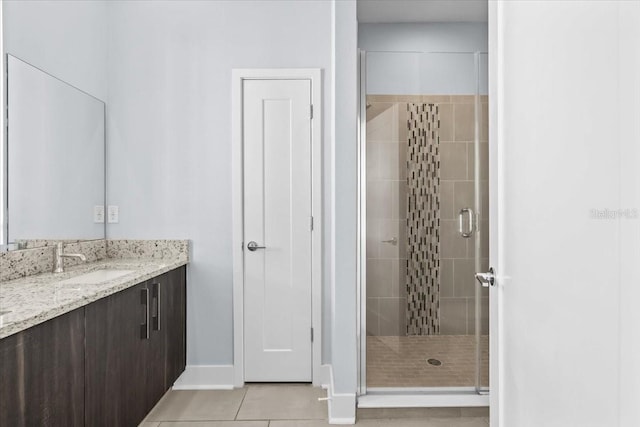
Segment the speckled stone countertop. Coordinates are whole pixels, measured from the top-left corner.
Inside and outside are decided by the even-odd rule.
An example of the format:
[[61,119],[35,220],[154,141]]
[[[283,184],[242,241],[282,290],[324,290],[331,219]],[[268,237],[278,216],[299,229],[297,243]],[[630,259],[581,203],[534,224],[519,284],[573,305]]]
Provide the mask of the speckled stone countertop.
[[[0,282],[0,339],[24,330],[132,286],[184,265],[188,264],[188,256],[177,255],[164,258],[106,258],[95,262],[68,267],[64,273],[46,273]],[[67,280],[93,271],[104,270],[133,270],[129,274],[95,284],[84,283],[79,279],[77,283]]]

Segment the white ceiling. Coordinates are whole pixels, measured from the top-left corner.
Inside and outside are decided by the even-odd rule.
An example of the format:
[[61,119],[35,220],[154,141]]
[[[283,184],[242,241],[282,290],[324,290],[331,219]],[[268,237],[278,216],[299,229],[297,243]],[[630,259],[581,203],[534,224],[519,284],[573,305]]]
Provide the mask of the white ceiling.
[[487,22],[488,10],[488,0],[358,0],[357,5],[358,22],[363,23],[404,23],[427,22]]

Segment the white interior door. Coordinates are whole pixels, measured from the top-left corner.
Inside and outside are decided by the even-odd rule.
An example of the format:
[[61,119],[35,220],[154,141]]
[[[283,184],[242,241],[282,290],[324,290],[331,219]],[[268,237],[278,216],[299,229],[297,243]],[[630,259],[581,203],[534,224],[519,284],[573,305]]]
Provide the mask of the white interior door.
[[[637,327],[625,320],[636,316],[627,311],[624,295],[638,295],[638,283],[621,277],[621,229],[634,228],[629,237],[637,240],[637,200],[623,190],[637,183],[638,169],[624,169],[638,159],[626,160],[638,143],[629,127],[637,127],[639,110],[637,98],[632,104],[633,112],[620,105],[632,87],[637,97],[639,62],[626,64],[638,51],[638,37],[630,31],[640,25],[637,2],[583,2],[507,1],[491,5],[494,42],[492,101],[497,100],[492,131],[491,171],[499,171],[492,178],[492,245],[491,262],[497,269],[497,286],[490,291],[497,304],[499,339],[498,376],[492,376],[491,393],[498,392],[492,403],[492,426],[540,427],[571,426],[592,427],[637,425],[639,412],[627,403],[640,401],[636,379],[629,381],[629,371],[639,367],[620,348],[633,348],[623,338],[635,329],[638,343]],[[628,421],[635,410],[635,423]],[[638,299],[631,301],[637,311]]]
[[253,382],[312,381],[311,285],[311,214],[311,80],[244,80],[243,87],[244,197],[244,321],[245,381]]

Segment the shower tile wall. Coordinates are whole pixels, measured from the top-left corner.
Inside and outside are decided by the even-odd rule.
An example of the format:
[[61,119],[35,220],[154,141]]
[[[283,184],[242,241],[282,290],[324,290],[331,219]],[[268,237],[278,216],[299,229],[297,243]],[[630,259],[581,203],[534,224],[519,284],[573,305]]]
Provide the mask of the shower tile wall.
[[[475,328],[474,237],[463,240],[458,231],[458,211],[465,207],[473,207],[474,141],[474,96],[416,96],[369,95],[366,102],[371,106],[367,109],[367,334],[372,335],[406,335],[405,313],[406,309],[405,269],[406,257],[406,103],[411,102],[438,103],[440,118],[440,157],[441,161],[440,202],[441,231],[440,335],[474,334]],[[483,271],[488,269],[488,144],[487,96],[481,98],[480,143],[480,159],[482,163],[480,227],[483,233],[481,254]],[[483,334],[488,334],[488,292],[483,288],[481,302],[481,329]],[[397,238],[397,244],[382,242]]]
[[[440,314],[441,320],[440,333],[444,335],[475,334],[475,290],[478,285],[474,277],[475,270],[474,255],[476,235],[470,239],[461,238],[458,228],[458,212],[465,207],[474,208],[474,150],[475,128],[475,96],[450,96],[448,102],[439,102],[440,111],[441,193],[441,273]],[[481,178],[480,183],[481,194],[480,229],[482,233],[481,268],[485,272],[488,268],[488,132],[487,96],[481,96],[480,144]],[[481,295],[481,332],[488,335],[488,291],[483,289]]]
[[371,335],[406,335],[406,309],[407,305],[405,284],[406,270],[406,161],[406,104],[401,105],[390,98],[386,97],[382,102],[375,102],[367,111],[367,333]]

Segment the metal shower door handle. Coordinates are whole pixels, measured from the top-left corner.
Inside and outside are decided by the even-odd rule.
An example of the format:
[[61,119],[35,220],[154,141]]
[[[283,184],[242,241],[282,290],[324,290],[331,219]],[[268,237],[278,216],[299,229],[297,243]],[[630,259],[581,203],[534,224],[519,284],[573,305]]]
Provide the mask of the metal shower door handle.
[[267,248],[264,246],[259,246],[255,241],[251,241],[247,244],[247,249],[248,247],[249,251],[255,251],[259,249],[263,249]]
[[[463,238],[467,238],[471,237],[475,229],[475,216],[473,210],[470,208],[464,208],[459,211],[459,232]],[[464,217],[466,213],[469,219],[468,222],[468,230],[464,232]]]
[[484,287],[494,286],[495,284],[495,273],[494,268],[490,267],[488,272],[484,273],[476,273],[475,276],[479,283]]

